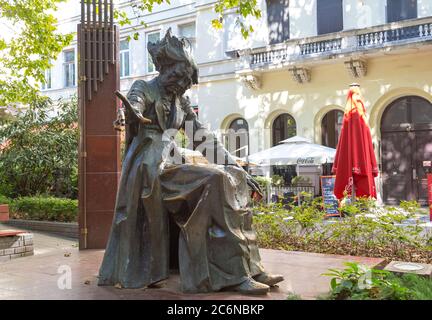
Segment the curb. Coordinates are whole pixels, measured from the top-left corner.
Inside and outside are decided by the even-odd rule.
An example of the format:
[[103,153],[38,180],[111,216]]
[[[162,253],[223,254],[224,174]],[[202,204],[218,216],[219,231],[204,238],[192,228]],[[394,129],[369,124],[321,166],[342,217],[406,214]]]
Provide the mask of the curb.
[[26,220],[16,219],[11,219],[2,223],[6,225],[11,226],[22,229],[25,229],[50,233],[70,238],[78,239],[79,234],[78,233],[79,228],[77,223],[68,223],[62,222],[44,221]]

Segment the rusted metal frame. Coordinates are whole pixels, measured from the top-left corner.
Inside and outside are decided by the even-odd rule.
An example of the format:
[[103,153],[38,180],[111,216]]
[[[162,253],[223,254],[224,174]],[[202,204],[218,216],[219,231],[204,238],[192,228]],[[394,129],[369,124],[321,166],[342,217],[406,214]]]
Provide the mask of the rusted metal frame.
[[114,37],[113,18],[113,0],[110,0],[109,9],[110,10],[109,15],[109,37],[110,35],[109,44],[109,59],[110,63],[114,63],[114,53],[115,55],[114,48]]
[[98,0],[91,0],[92,8],[92,19],[91,28],[91,34],[92,32],[91,39],[92,52],[91,61],[92,66],[91,71],[91,79],[93,91],[96,92],[97,90],[97,38],[97,34],[96,1]]
[[91,20],[91,11],[90,0],[87,0],[86,7],[86,15],[87,19],[85,24],[85,28],[87,29]]
[[92,62],[91,79],[94,92],[98,91],[97,90],[97,42],[97,30],[96,28],[92,28]]
[[114,25],[113,28],[114,41],[113,44],[113,59],[112,63],[115,64],[118,56],[119,56],[119,38],[117,30],[117,26]]
[[103,58],[104,64],[105,74],[108,74],[109,72],[108,55],[109,57],[108,51],[109,53],[109,46],[108,42],[109,40],[108,21],[108,0],[104,0],[104,28],[103,32],[104,36],[103,43],[104,50]]
[[92,98],[91,74],[91,30],[87,27],[85,32],[86,36],[85,41],[84,40],[86,55],[85,53],[86,67],[86,72],[85,77],[86,75],[87,88],[86,93],[87,91],[87,100],[91,100]]
[[82,27],[85,22],[85,0],[81,0],[81,27],[79,27],[80,29],[80,31]]
[[102,0],[98,0],[98,77],[100,82],[102,82],[104,78],[103,69],[103,33],[102,16],[103,4]]

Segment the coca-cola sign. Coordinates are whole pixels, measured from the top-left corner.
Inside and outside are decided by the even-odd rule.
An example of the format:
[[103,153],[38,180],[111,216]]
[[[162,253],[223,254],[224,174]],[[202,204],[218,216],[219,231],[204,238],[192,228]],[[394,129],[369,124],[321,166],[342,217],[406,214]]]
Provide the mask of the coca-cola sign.
[[306,157],[304,158],[298,158],[297,160],[297,164],[303,165],[308,164],[314,164],[315,160],[313,157]]

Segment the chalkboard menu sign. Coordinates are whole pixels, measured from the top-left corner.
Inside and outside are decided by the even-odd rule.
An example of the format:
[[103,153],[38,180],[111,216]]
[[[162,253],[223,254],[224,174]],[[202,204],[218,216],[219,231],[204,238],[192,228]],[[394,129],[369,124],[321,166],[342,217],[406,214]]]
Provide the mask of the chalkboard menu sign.
[[321,186],[323,201],[327,215],[328,216],[340,216],[340,212],[338,211],[339,203],[339,202],[334,193],[335,176],[321,176]]

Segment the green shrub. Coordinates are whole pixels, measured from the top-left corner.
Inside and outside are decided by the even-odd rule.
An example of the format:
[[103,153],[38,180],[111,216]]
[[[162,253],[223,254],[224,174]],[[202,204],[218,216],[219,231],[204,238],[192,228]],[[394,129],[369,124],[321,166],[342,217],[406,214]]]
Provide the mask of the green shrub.
[[346,268],[342,270],[330,269],[328,273],[322,275],[333,277],[330,283],[331,291],[326,298],[332,300],[428,300],[432,299],[432,280],[413,274],[406,274],[402,276],[398,276],[390,272],[381,270],[371,269],[365,266],[354,263],[346,263]]
[[397,280],[395,281],[400,281],[401,285],[402,285],[411,289],[413,293],[413,299],[418,300],[432,300],[432,279],[430,278],[423,277],[413,274],[405,274],[401,277],[392,276]]
[[279,187],[283,186],[285,182],[283,177],[279,175],[273,175],[271,178],[271,182],[273,186]]
[[400,207],[404,210],[412,214],[419,212],[423,212],[425,210],[422,210],[420,204],[416,201],[415,200],[407,201],[402,200],[401,202],[400,200]]
[[296,176],[291,179],[291,185],[294,186],[307,186],[311,184],[311,179],[309,177],[305,176]]
[[321,198],[316,198],[311,201],[303,201],[301,206],[289,205],[280,203],[256,206],[254,210],[254,225],[258,235],[257,239],[260,247],[267,248],[323,253],[330,254],[363,256],[384,258],[388,261],[397,260],[425,263],[432,263],[431,238],[427,233],[422,233],[423,229],[419,224],[401,225],[404,220],[411,218],[413,214],[397,208],[379,208],[373,203],[369,205],[370,200],[365,199],[357,205],[350,205],[352,214],[344,217],[328,220],[326,219]]
[[62,198],[36,196],[34,197],[23,197],[15,199],[10,203],[11,218],[19,219],[66,222],[72,222],[77,221],[78,209],[78,201],[70,199]]
[[0,194],[0,205],[3,204],[9,204],[11,201],[12,200],[7,197]]
[[261,176],[255,176],[254,179],[260,186],[262,191],[264,192],[268,189],[266,188],[271,185],[271,179],[267,177]]
[[39,194],[48,194],[58,197],[76,198],[77,194],[78,139],[79,139],[77,103],[77,99],[73,98],[69,101],[62,101],[54,102],[46,100],[36,105],[30,106],[20,113],[3,123],[0,127],[0,143],[7,142],[6,147],[0,151],[0,193],[12,198],[23,196],[31,196]]

